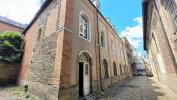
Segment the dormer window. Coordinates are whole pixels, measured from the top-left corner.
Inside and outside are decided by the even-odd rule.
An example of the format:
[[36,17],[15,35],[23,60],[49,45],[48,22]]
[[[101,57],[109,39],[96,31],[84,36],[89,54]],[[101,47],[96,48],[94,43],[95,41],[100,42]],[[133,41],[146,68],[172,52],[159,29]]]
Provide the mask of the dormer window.
[[89,27],[89,23],[87,19],[84,15],[81,15],[80,18],[80,30],[79,28],[80,32],[79,33],[81,37],[83,37],[85,39],[90,40]]

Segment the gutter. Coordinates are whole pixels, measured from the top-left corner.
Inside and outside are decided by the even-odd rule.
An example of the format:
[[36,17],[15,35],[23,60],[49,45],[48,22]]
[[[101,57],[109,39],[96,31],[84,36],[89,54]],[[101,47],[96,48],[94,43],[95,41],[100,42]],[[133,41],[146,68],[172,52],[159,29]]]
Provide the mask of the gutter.
[[147,22],[148,8],[148,1],[147,0],[143,0],[142,4],[142,8],[143,20],[143,34],[144,46],[144,50],[147,50],[146,39],[148,38],[146,37],[147,31]]

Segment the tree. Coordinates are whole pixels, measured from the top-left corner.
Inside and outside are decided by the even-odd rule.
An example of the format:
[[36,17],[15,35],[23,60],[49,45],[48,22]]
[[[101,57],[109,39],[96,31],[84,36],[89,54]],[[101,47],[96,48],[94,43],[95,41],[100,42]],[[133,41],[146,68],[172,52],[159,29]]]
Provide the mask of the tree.
[[24,40],[24,35],[20,34],[22,33],[14,32],[3,32],[5,33],[0,33],[0,62],[15,63],[20,63],[21,61],[21,56],[23,52]]

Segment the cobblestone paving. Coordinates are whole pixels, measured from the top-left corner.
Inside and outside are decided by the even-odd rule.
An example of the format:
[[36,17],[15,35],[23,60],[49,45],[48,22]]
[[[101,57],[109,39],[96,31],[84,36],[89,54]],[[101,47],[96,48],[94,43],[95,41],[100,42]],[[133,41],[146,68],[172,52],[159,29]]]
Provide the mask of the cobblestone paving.
[[[158,82],[154,80],[152,79],[154,78],[149,78],[145,76],[138,76],[140,77],[135,77],[122,81],[104,91],[108,95],[104,98],[97,99],[100,100],[177,100],[177,94],[174,93],[169,89],[165,86]],[[0,87],[0,100],[39,100],[39,99],[31,97],[31,96],[28,98],[26,98],[27,94],[23,92],[22,92],[21,88],[17,87],[4,88]],[[80,100],[96,100],[96,97],[91,95]]]
[[145,76],[137,76],[139,77],[134,77],[130,79],[125,80],[106,90],[107,97],[99,99],[100,100],[177,100],[177,94],[174,93],[169,89],[160,83],[154,80],[152,79],[154,78],[149,78]]

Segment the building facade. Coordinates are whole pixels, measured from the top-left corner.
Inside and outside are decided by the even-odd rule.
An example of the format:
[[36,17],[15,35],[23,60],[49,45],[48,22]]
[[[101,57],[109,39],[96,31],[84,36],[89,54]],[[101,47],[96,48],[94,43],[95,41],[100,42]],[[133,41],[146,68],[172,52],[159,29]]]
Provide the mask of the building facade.
[[0,34],[2,32],[9,31],[18,32],[22,32],[25,28],[27,25],[16,22],[6,17],[0,16]]
[[60,100],[76,100],[80,97],[85,96],[91,93],[104,89],[113,84],[132,75],[131,65],[129,63],[127,53],[130,48],[127,49],[128,41],[124,42],[117,34],[116,32],[106,20],[99,11],[95,5],[89,0],[45,0],[42,6],[24,32],[26,41],[24,54],[21,66],[21,70],[19,76],[19,84],[23,85],[27,85],[30,93],[34,94],[44,99],[53,100],[59,99]]
[[153,74],[156,79],[170,87],[173,91],[177,93],[177,75],[176,77],[177,71],[177,22],[177,0],[143,0],[143,13],[144,41],[144,49],[147,51],[149,60],[149,64],[151,65],[151,69]]

